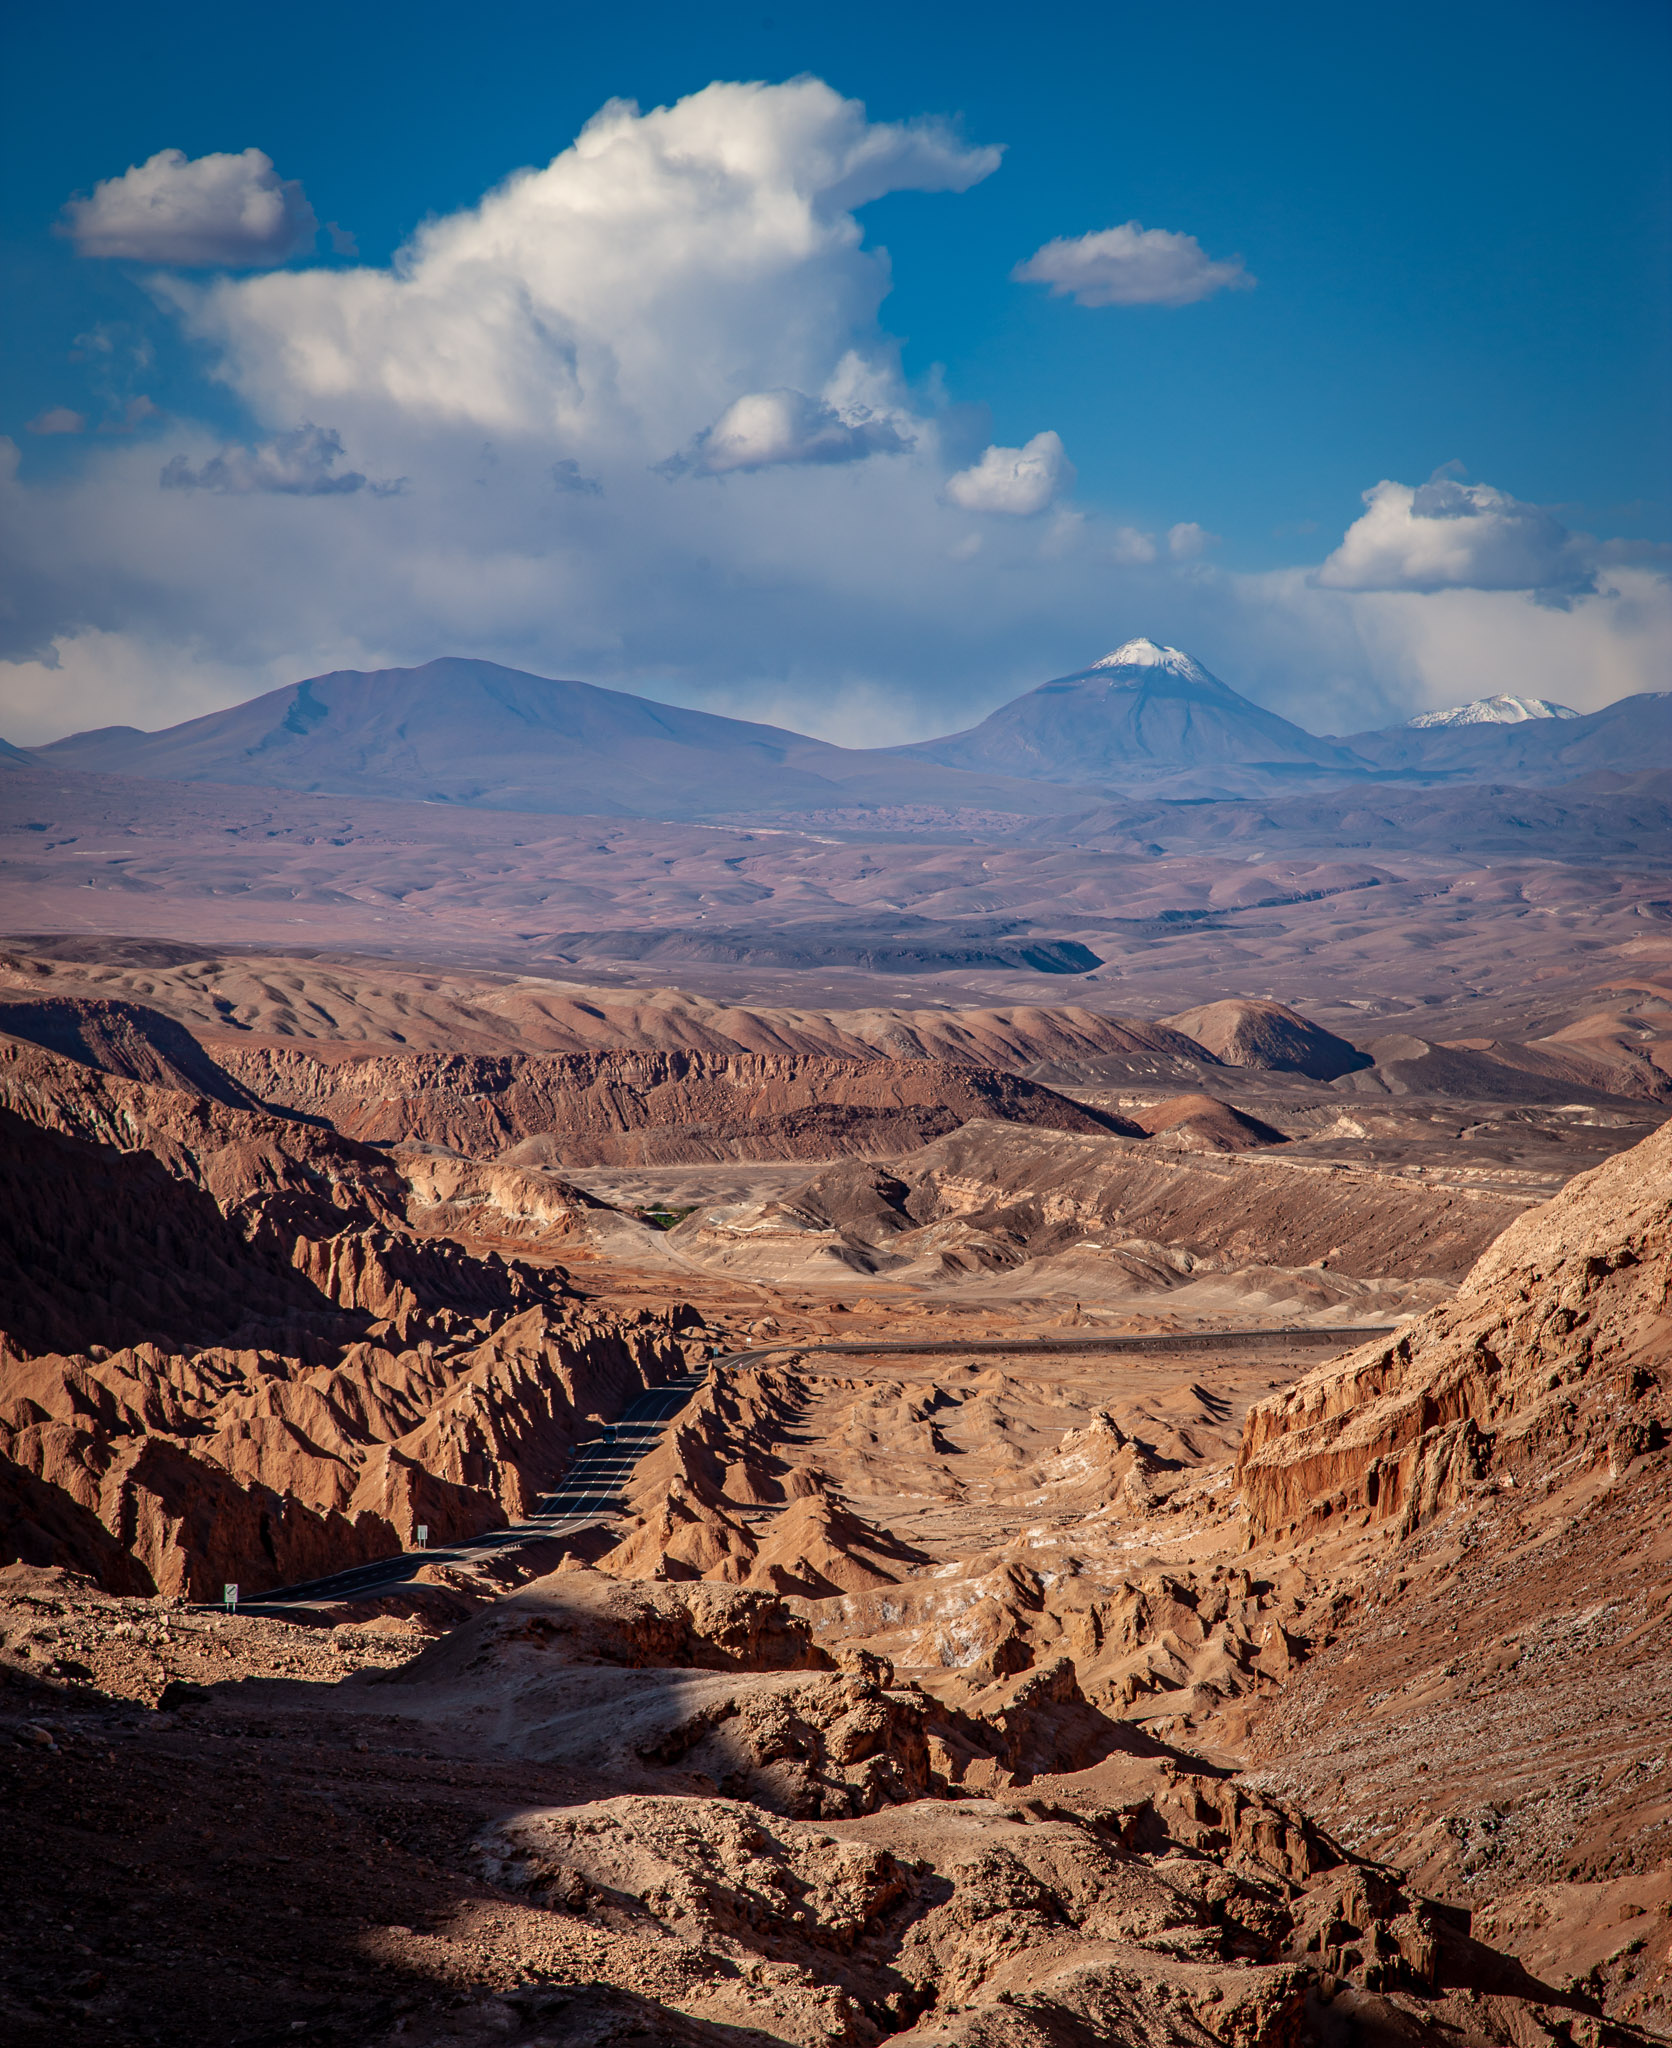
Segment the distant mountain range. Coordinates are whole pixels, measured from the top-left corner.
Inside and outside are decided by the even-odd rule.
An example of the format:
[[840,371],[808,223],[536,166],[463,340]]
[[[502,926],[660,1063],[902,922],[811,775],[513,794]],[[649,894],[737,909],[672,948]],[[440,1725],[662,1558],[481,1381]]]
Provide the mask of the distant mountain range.
[[0,769],[26,771],[31,763],[90,772],[576,815],[688,819],[815,814],[933,813],[951,819],[993,812],[1034,819],[1088,811],[1112,792],[1158,798],[1259,797],[1390,780],[1421,785],[1495,781],[1542,787],[1672,765],[1672,692],[1634,696],[1587,716],[1537,698],[1489,697],[1385,730],[1321,738],[1246,699],[1179,649],[1132,639],[1083,671],[1039,685],[964,732],[895,749],[846,749],[783,729],[690,710],[579,682],[548,680],[483,661],[445,657],[417,668],[322,675],[158,732],[111,726],[24,751],[0,742]]
[[1461,719],[1445,724],[1398,727],[1350,736],[1342,743],[1380,772],[1440,781],[1508,781],[1530,786],[1555,786],[1603,771],[1627,774],[1672,767],[1672,691],[1626,697],[1596,713],[1529,717],[1511,722]]
[[1582,716],[1569,707],[1545,699],[1510,695],[1497,695],[1473,700],[1462,705],[1421,713],[1405,722],[1409,728],[1418,729],[1486,724],[1509,725],[1544,719],[1568,720]]
[[78,770],[564,814],[679,818],[923,804],[1040,815],[1058,807],[1057,797],[1021,779],[965,773],[877,750],[850,750],[779,728],[682,708],[580,682],[548,680],[477,659],[442,658],[413,669],[333,672],[152,734],[120,725],[79,734],[32,751],[38,762]]

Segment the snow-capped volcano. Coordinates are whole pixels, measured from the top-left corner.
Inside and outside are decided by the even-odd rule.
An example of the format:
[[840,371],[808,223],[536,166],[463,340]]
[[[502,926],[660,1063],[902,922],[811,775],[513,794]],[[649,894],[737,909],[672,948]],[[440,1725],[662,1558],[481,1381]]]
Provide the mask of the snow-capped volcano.
[[1494,695],[1449,708],[1421,713],[1405,722],[1410,729],[1483,725],[1514,725],[1536,720],[1571,720],[1582,715],[1567,706],[1543,699],[1510,695]]
[[1093,663],[1087,673],[1119,669],[1161,669],[1195,682],[1209,682],[1213,680],[1202,666],[1182,650],[1157,643],[1146,637],[1138,637],[1127,642]]
[[1363,767],[1338,742],[1321,740],[1237,693],[1182,650],[1136,636],[1080,671],[1044,684],[998,709],[972,729],[898,750],[949,766],[1051,781],[1120,787],[1207,776],[1215,789],[1239,788],[1238,776]]

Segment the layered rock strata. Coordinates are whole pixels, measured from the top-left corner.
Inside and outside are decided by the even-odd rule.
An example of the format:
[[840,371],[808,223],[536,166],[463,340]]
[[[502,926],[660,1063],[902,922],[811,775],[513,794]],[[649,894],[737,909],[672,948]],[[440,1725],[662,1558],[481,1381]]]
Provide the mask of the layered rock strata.
[[266,1104],[325,1117],[345,1135],[376,1142],[426,1140],[480,1159],[506,1155],[569,1166],[820,1157],[910,1150],[978,1115],[1066,1132],[1137,1131],[1128,1121],[1077,1104],[1021,1077],[956,1062],[917,1059],[849,1060],[817,1055],[616,1051],[554,1055],[374,1054],[321,1058],[318,1049],[246,1048],[221,1043],[216,1047],[233,1078]]
[[1572,1463],[1621,1467],[1665,1443],[1665,1383],[1672,1374],[1672,1124],[1643,1143],[1573,1181],[1560,1197],[1513,1223],[1477,1261],[1455,1303],[1434,1311],[1394,1341],[1381,1341],[1320,1369],[1250,1413],[1236,1477],[1257,1535],[1294,1535],[1358,1510],[1409,1535],[1482,1483],[1535,1484],[1554,1467]]

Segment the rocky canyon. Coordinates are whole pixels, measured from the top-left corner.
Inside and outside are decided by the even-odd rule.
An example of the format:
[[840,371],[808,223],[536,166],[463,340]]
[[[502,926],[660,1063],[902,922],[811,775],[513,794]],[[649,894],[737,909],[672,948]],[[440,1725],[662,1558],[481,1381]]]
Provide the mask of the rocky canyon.
[[651,988],[158,943],[15,941],[3,959],[0,1056],[7,1278],[0,1342],[0,1696],[8,1867],[31,1870],[0,1986],[10,2038],[459,2043],[986,2043],[1629,2042],[1672,2032],[1666,1462],[1672,1391],[1672,995],[1648,979],[1598,989],[1554,1030],[1363,1033],[1273,999],[1226,997],[1160,1017],[1038,1001],[792,1006]]

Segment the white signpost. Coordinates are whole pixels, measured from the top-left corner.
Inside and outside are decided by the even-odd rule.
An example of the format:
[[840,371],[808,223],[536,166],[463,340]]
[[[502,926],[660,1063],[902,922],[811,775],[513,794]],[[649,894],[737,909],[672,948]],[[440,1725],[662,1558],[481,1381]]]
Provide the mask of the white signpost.
[[231,1614],[236,1612],[239,1590],[237,1582],[226,1582],[223,1586],[223,1596],[226,1613]]
[[429,1535],[428,1525],[418,1524],[415,1529],[415,1547],[426,1549]]

